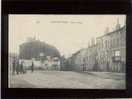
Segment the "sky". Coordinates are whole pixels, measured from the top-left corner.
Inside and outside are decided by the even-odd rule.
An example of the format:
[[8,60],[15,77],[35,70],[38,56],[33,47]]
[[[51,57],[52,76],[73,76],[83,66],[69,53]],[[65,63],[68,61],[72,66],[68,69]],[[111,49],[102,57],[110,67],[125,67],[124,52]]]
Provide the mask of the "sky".
[[29,37],[36,37],[36,39],[38,39],[56,47],[59,50],[60,54],[66,56],[64,57],[68,57],[70,56],[77,51],[88,46],[88,44],[91,39],[91,38],[95,38],[100,36],[104,34],[107,27],[109,28],[109,31],[111,31],[115,30],[115,27],[117,23],[117,20],[119,20],[120,25],[123,26],[126,24],[126,16],[124,15],[53,15],[34,15],[30,14],[30,15],[19,14],[19,15],[14,14],[10,14],[9,17],[9,52],[11,53],[15,53],[19,54],[19,45],[25,42],[26,42]]

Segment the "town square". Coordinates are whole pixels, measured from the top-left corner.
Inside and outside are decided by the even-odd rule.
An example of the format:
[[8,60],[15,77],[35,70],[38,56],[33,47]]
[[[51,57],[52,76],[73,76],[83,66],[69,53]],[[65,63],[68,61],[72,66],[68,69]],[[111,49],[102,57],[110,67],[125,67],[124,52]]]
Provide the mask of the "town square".
[[89,89],[126,89],[126,19],[125,15],[9,15],[9,46],[8,69],[8,86],[11,88],[56,88]]

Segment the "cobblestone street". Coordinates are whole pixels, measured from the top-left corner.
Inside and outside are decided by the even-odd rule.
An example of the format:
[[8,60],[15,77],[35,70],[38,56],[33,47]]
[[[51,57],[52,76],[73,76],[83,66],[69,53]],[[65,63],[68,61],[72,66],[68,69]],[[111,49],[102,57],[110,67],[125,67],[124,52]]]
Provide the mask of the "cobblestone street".
[[36,71],[32,73],[30,72],[25,73],[27,74],[14,75],[12,76],[11,74],[9,81],[9,87],[14,88],[76,88],[93,89],[124,89],[125,87],[125,74],[123,73],[116,73],[100,72],[86,72],[80,73],[82,72],[65,71]]

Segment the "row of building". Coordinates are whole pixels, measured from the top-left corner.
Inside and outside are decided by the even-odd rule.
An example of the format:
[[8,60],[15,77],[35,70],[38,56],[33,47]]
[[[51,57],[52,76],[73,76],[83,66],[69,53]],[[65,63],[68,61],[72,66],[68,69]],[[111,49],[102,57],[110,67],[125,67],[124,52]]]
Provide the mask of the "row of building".
[[10,69],[8,70],[12,71],[13,69],[13,61],[14,63],[14,60],[17,65],[18,66],[22,64],[23,64],[23,68],[27,69],[31,69],[32,64],[34,65],[34,69],[49,70],[60,70],[60,54],[58,50],[53,46],[39,40],[36,40],[35,38],[32,38],[28,39],[28,41],[24,43],[19,46],[19,55],[10,54],[9,57],[9,67]]
[[34,68],[35,69],[48,70],[60,70],[60,62],[58,57],[45,56],[47,57],[43,60],[36,60],[35,58],[31,59],[19,59],[20,63],[23,62],[23,66],[27,69],[31,69],[30,68],[33,62]]
[[117,23],[116,28],[114,31],[110,32],[107,31],[104,35],[101,36],[96,38],[95,40],[93,39],[92,38],[91,45],[87,47],[89,48],[85,48],[80,50],[72,55],[67,61],[71,66],[71,70],[84,71],[86,70],[91,71],[104,71],[121,72],[125,72],[126,60],[126,26],[121,27],[119,23]]
[[26,70],[30,70],[32,65],[33,65],[34,70],[60,70],[61,69],[60,64],[60,59],[57,57],[46,56],[44,60],[40,59],[42,60],[34,59],[36,58],[28,59],[21,59],[17,56],[14,56],[10,55],[9,58],[9,70],[11,74],[13,71],[13,65],[14,61],[16,65],[15,68],[17,68],[19,66],[23,65],[23,69]]

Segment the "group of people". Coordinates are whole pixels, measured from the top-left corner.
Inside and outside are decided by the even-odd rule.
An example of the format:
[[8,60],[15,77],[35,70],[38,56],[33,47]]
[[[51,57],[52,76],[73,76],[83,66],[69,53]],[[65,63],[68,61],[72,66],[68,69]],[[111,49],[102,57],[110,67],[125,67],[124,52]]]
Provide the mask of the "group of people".
[[15,73],[18,74],[24,74],[25,73],[24,70],[23,66],[23,62],[19,63],[19,61],[18,60],[14,60],[12,64],[12,73],[15,74]]
[[[14,60],[12,64],[12,72],[13,76],[15,74],[19,75],[17,74],[22,74],[26,73],[26,69],[24,67],[24,61],[21,61],[21,62],[18,60]],[[32,61],[31,69],[32,73],[34,70],[34,65]]]

